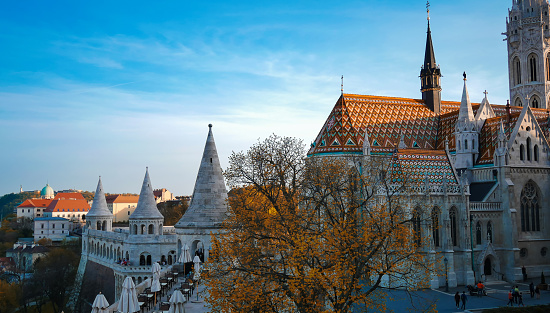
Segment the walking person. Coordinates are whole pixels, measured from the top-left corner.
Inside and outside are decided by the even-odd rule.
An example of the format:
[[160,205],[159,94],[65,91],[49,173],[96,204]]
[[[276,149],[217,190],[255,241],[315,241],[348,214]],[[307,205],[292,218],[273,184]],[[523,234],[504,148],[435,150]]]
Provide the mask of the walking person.
[[532,281],[529,286],[530,294],[531,298],[533,298],[535,293],[534,284]]
[[516,285],[513,291],[513,295],[514,301],[517,305],[518,304],[519,290],[519,289],[518,285]]
[[461,298],[459,293],[458,290],[455,294],[454,298],[455,300],[457,310],[458,308],[459,310],[460,302]]
[[525,306],[523,302],[523,296],[521,291],[518,296],[518,301],[519,299],[518,305]]
[[527,279],[527,272],[525,266],[522,266],[522,271],[523,281],[526,281]]
[[512,290],[510,290],[508,294],[508,300],[509,300],[507,304],[508,307],[508,305],[513,306],[514,300],[513,302],[514,298],[513,300]]
[[538,286],[536,286],[535,289],[536,299],[539,300],[540,300],[540,290]]
[[465,310],[466,303],[467,301],[467,297],[464,291],[463,292],[461,296],[462,305],[461,308],[463,310]]

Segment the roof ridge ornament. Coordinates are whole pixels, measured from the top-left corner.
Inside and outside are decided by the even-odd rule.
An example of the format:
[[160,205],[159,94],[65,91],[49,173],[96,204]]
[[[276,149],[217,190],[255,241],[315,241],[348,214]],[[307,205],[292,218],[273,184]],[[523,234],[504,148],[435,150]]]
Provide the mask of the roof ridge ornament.
[[343,95],[343,93],[344,87],[343,89],[344,83],[344,77],[342,74],[341,79],[341,95]]
[[429,22],[430,18],[430,8],[429,10],[430,4],[428,0],[426,5],[427,13],[427,19]]

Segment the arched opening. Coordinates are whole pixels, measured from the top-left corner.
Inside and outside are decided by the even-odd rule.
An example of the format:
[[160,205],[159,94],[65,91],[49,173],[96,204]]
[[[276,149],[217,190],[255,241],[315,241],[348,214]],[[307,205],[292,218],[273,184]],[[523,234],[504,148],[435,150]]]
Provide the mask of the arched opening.
[[529,77],[532,82],[538,81],[537,72],[537,68],[538,62],[537,57],[535,54],[531,54],[528,58],[529,70]]
[[476,224],[476,245],[480,245],[482,242],[482,227],[480,222],[478,221]]
[[531,104],[530,104],[532,108],[539,108],[540,106],[540,102],[538,98],[539,97],[534,96],[531,101]]
[[522,231],[540,231],[540,193],[535,183],[531,179],[524,187],[521,193],[521,227]]
[[154,229],[153,224],[149,224],[148,229],[148,234],[154,234],[154,231],[153,233]]
[[141,230],[140,234],[146,234],[146,227],[143,223],[141,226]]
[[538,145],[535,145],[534,147],[534,151],[533,155],[534,157],[534,161],[537,162],[539,161],[539,152]]
[[522,100],[518,97],[517,97],[514,103],[514,105],[518,107],[522,107],[523,105]]
[[141,284],[142,280],[142,277],[138,277],[138,284]]
[[522,143],[520,146],[520,160],[523,161],[524,161],[525,157],[525,147]]
[[487,238],[488,242],[493,242],[493,230],[492,223],[490,220],[487,224]]
[[[549,81],[550,81],[550,54],[547,54],[546,59],[546,80]],[[546,14],[548,12],[545,12],[545,16]]]
[[513,77],[514,85],[518,85],[521,84],[521,65],[520,61],[518,57],[515,57],[513,60]]
[[485,260],[484,265],[484,275],[488,276],[492,275],[492,263],[490,258],[488,256]]
[[140,255],[140,263],[138,263],[142,266],[146,264],[145,256],[144,255]]
[[101,230],[101,222],[99,221],[97,221],[96,225],[96,229],[99,230]]
[[172,255],[168,255],[167,261],[168,259],[167,263],[168,261],[168,265],[172,265],[173,262]]
[[420,217],[421,219],[420,212],[420,208],[415,208],[413,212],[412,219],[411,218],[413,230],[413,236],[414,242],[417,247],[420,247],[421,243],[421,222]]
[[107,230],[106,225],[106,221],[103,221],[102,224],[102,230],[105,231]]
[[145,265],[152,265],[152,260],[151,255],[147,255],[146,259],[146,263],[148,263]]
[[432,230],[433,242],[435,247],[439,247],[440,246],[440,242],[439,219],[440,212],[439,208],[435,207],[434,207],[432,211],[431,217],[432,221]]
[[452,245],[454,246],[458,246],[457,237],[457,211],[456,207],[452,207],[449,213],[450,218],[451,236]]
[[467,150],[468,150],[468,142],[466,138],[464,141],[464,149]]
[[162,254],[161,259],[160,261],[161,265],[166,265],[166,257],[167,256],[163,255]]
[[530,161],[531,161],[531,139],[529,138],[527,138],[526,143],[527,148],[526,150],[527,160]]

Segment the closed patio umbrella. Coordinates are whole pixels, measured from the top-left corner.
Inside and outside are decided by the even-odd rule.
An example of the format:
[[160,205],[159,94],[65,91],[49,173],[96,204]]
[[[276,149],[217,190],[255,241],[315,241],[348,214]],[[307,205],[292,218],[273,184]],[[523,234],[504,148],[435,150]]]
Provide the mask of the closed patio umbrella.
[[169,313],[185,313],[184,302],[185,304],[185,298],[182,293],[178,290],[176,289],[172,295],[169,301],[170,302],[170,306]]
[[118,305],[118,311],[122,313],[132,313],[140,311],[140,307],[138,301],[137,294],[135,289],[135,285],[131,277],[126,277],[124,281],[122,286],[122,290]]
[[156,292],[160,291],[161,290],[160,279],[161,272],[161,268],[158,262],[154,262],[152,266],[152,273],[153,277],[151,285],[151,291],[155,293],[155,297],[154,302],[156,305]]
[[186,274],[186,263],[191,262],[192,260],[189,250],[189,246],[186,244],[184,244],[183,248],[182,246],[182,251],[178,261],[183,264],[184,264],[184,274]]
[[109,304],[107,300],[104,295],[100,292],[96,297],[92,305],[92,313],[108,313],[108,310]]

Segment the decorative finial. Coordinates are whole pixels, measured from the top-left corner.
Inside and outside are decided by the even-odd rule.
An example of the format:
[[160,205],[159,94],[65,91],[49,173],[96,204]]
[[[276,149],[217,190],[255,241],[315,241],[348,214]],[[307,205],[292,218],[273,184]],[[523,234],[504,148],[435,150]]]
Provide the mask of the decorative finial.
[[344,77],[342,74],[341,79],[341,93],[343,96],[343,85]]
[[465,72],[463,74],[463,80],[466,81],[467,80],[467,76]]
[[427,19],[429,22],[430,18],[429,14],[430,12],[430,8],[429,10],[430,4],[428,0],[426,5],[427,13]]
[[212,124],[208,124],[208,127],[211,128],[212,128]]
[[483,93],[485,96],[486,98],[488,94],[487,90],[486,89]]

